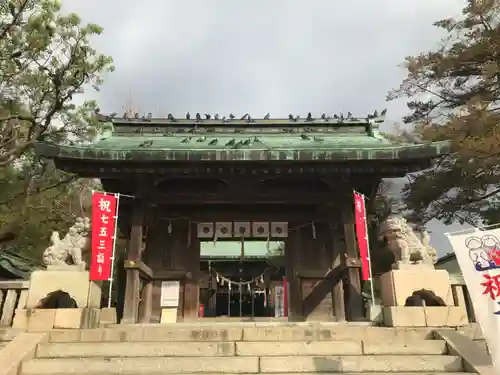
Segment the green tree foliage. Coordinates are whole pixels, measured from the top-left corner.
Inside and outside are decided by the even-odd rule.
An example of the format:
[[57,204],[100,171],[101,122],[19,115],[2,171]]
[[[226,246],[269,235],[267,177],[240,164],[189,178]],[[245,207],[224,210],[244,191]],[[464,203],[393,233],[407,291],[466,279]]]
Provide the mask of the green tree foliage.
[[49,238],[52,231],[58,230],[63,236],[74,222],[75,218],[90,213],[90,203],[91,189],[97,187],[97,182],[91,180],[77,179],[75,177],[56,170],[52,163],[38,160],[31,160],[25,162],[21,168],[15,168],[8,166],[0,169],[0,251],[7,249],[39,261],[43,251],[49,244]]
[[448,223],[457,220],[472,223],[494,223],[500,221],[500,172],[500,108],[498,104],[500,97],[500,0],[468,0],[461,17],[457,19],[452,18],[439,21],[434,24],[448,34],[435,50],[406,58],[407,76],[400,87],[389,94],[389,99],[407,97],[411,114],[405,118],[405,122],[413,124],[416,136],[422,141],[451,140],[451,153],[437,160],[433,168],[413,176],[405,190],[405,202],[416,220],[425,222],[433,218],[441,219]]
[[60,14],[60,0],[5,0],[0,2],[0,166],[5,166],[16,160],[32,147],[33,143],[39,140],[66,140],[69,135],[73,142],[96,128],[88,125],[96,105],[91,101],[77,107],[72,101],[74,95],[82,93],[84,88],[91,87],[98,89],[102,81],[102,74],[113,70],[111,58],[98,53],[90,44],[90,39],[102,32],[102,28],[94,24],[83,24],[77,14]]
[[56,170],[52,162],[37,159],[32,146],[38,141],[78,142],[94,135],[98,129],[95,113],[97,109],[94,102],[86,102],[81,105],[75,105],[73,99],[85,89],[99,89],[104,74],[113,70],[111,58],[98,53],[90,44],[91,39],[102,32],[102,28],[94,24],[84,24],[76,14],[64,14],[60,12],[61,5],[59,0],[2,0],[0,4],[0,250],[9,249],[40,260],[41,253],[47,245],[51,231],[58,230],[64,235],[67,229],[89,204],[89,187],[95,182],[84,180],[76,180],[75,176]]

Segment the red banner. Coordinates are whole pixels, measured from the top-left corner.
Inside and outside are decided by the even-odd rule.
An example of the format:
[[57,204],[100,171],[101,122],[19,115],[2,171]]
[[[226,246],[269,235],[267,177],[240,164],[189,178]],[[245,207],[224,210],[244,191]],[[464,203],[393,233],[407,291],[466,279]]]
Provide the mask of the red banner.
[[92,197],[92,247],[90,267],[90,280],[109,280],[111,276],[115,229],[117,217],[117,209],[118,197],[112,194],[97,192],[93,192]]
[[363,195],[356,192],[354,192],[355,220],[357,241],[359,249],[362,266],[362,280],[370,280],[371,276],[370,264],[369,257],[369,249],[367,227],[366,219],[365,200]]

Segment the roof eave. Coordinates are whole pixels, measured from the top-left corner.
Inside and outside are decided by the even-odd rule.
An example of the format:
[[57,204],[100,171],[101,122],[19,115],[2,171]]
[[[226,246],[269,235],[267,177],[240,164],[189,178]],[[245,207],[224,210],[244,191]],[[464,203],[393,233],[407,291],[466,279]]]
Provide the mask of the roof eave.
[[186,161],[196,162],[201,161],[243,161],[247,162],[256,161],[323,161],[338,162],[368,160],[416,160],[431,159],[450,153],[450,141],[442,141],[425,144],[397,145],[386,147],[371,148],[297,149],[276,149],[272,150],[244,149],[228,149],[170,150],[158,149],[109,150],[95,149],[92,145],[80,146],[60,145],[44,142],[35,143],[36,153],[42,157],[53,159],[69,159],[93,162],[114,162],[133,161],[137,162]]

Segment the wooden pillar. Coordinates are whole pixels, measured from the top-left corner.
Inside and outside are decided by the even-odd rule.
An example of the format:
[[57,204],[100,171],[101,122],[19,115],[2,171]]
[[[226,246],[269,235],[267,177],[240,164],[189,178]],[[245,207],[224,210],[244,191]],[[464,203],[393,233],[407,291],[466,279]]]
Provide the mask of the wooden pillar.
[[353,210],[354,205],[352,204],[344,207],[343,211],[344,233],[346,250],[345,259],[347,263],[347,276],[348,280],[347,289],[347,297],[348,295],[347,307],[348,319],[354,321],[364,320],[364,311],[363,300],[361,292],[360,269],[357,267],[351,267],[350,260],[359,260],[358,250],[355,233],[354,215]]
[[188,321],[197,320],[199,316],[199,290],[200,268],[200,247],[196,232],[195,223],[187,222],[186,247],[184,253],[184,264],[187,272],[184,284],[183,315],[184,321]]
[[151,322],[153,302],[153,281],[148,280],[143,287],[141,293],[141,301],[139,315],[139,323],[149,323]]
[[289,313],[288,318],[289,321],[298,321],[303,320],[302,311],[302,299],[300,275],[298,271],[298,264],[300,261],[300,242],[301,234],[299,229],[290,232],[288,237],[285,242],[285,271],[287,283],[289,291],[287,295],[287,300]]
[[[334,223],[331,223],[330,232],[333,260],[332,265],[333,270],[340,270],[343,266],[343,259],[345,252],[343,251],[345,248],[342,243],[343,233],[339,232],[344,228],[341,228]],[[344,288],[342,278],[340,276],[335,282],[333,286],[332,297],[333,295],[333,307],[334,315],[337,321],[341,322],[346,320]]]
[[[127,268],[126,273],[126,278],[125,295],[123,317],[120,323],[127,324],[135,324],[138,320],[138,315],[140,288],[140,272],[138,268]],[[132,223],[127,256],[127,263],[139,261],[143,243],[143,235],[144,213],[142,204],[137,198],[134,202],[134,209],[132,215]]]
[[208,306],[209,316],[214,317],[216,316],[217,308],[217,290],[218,286],[215,275],[209,275],[210,279],[209,280],[209,291],[210,295],[209,297]]
[[160,323],[161,321],[162,308],[161,307],[161,285],[162,281],[160,280],[155,280],[151,282],[152,284],[152,310],[150,322],[153,323]]

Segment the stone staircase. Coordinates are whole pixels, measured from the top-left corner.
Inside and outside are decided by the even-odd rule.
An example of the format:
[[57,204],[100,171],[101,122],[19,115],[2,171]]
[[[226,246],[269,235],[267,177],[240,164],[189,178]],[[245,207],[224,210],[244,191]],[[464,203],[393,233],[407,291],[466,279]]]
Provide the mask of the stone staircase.
[[80,330],[51,331],[48,342],[38,344],[34,358],[24,361],[20,370],[20,375],[100,375],[123,374],[131,375],[188,374],[255,374],[334,373],[370,375],[388,373],[401,375],[406,374],[465,374],[461,357],[449,355],[446,342],[434,339],[431,329],[411,329],[322,324],[214,324],[209,326],[181,324],[158,326],[148,325]]
[[0,350],[2,350],[19,332],[20,331],[15,329],[9,328],[0,328]]

